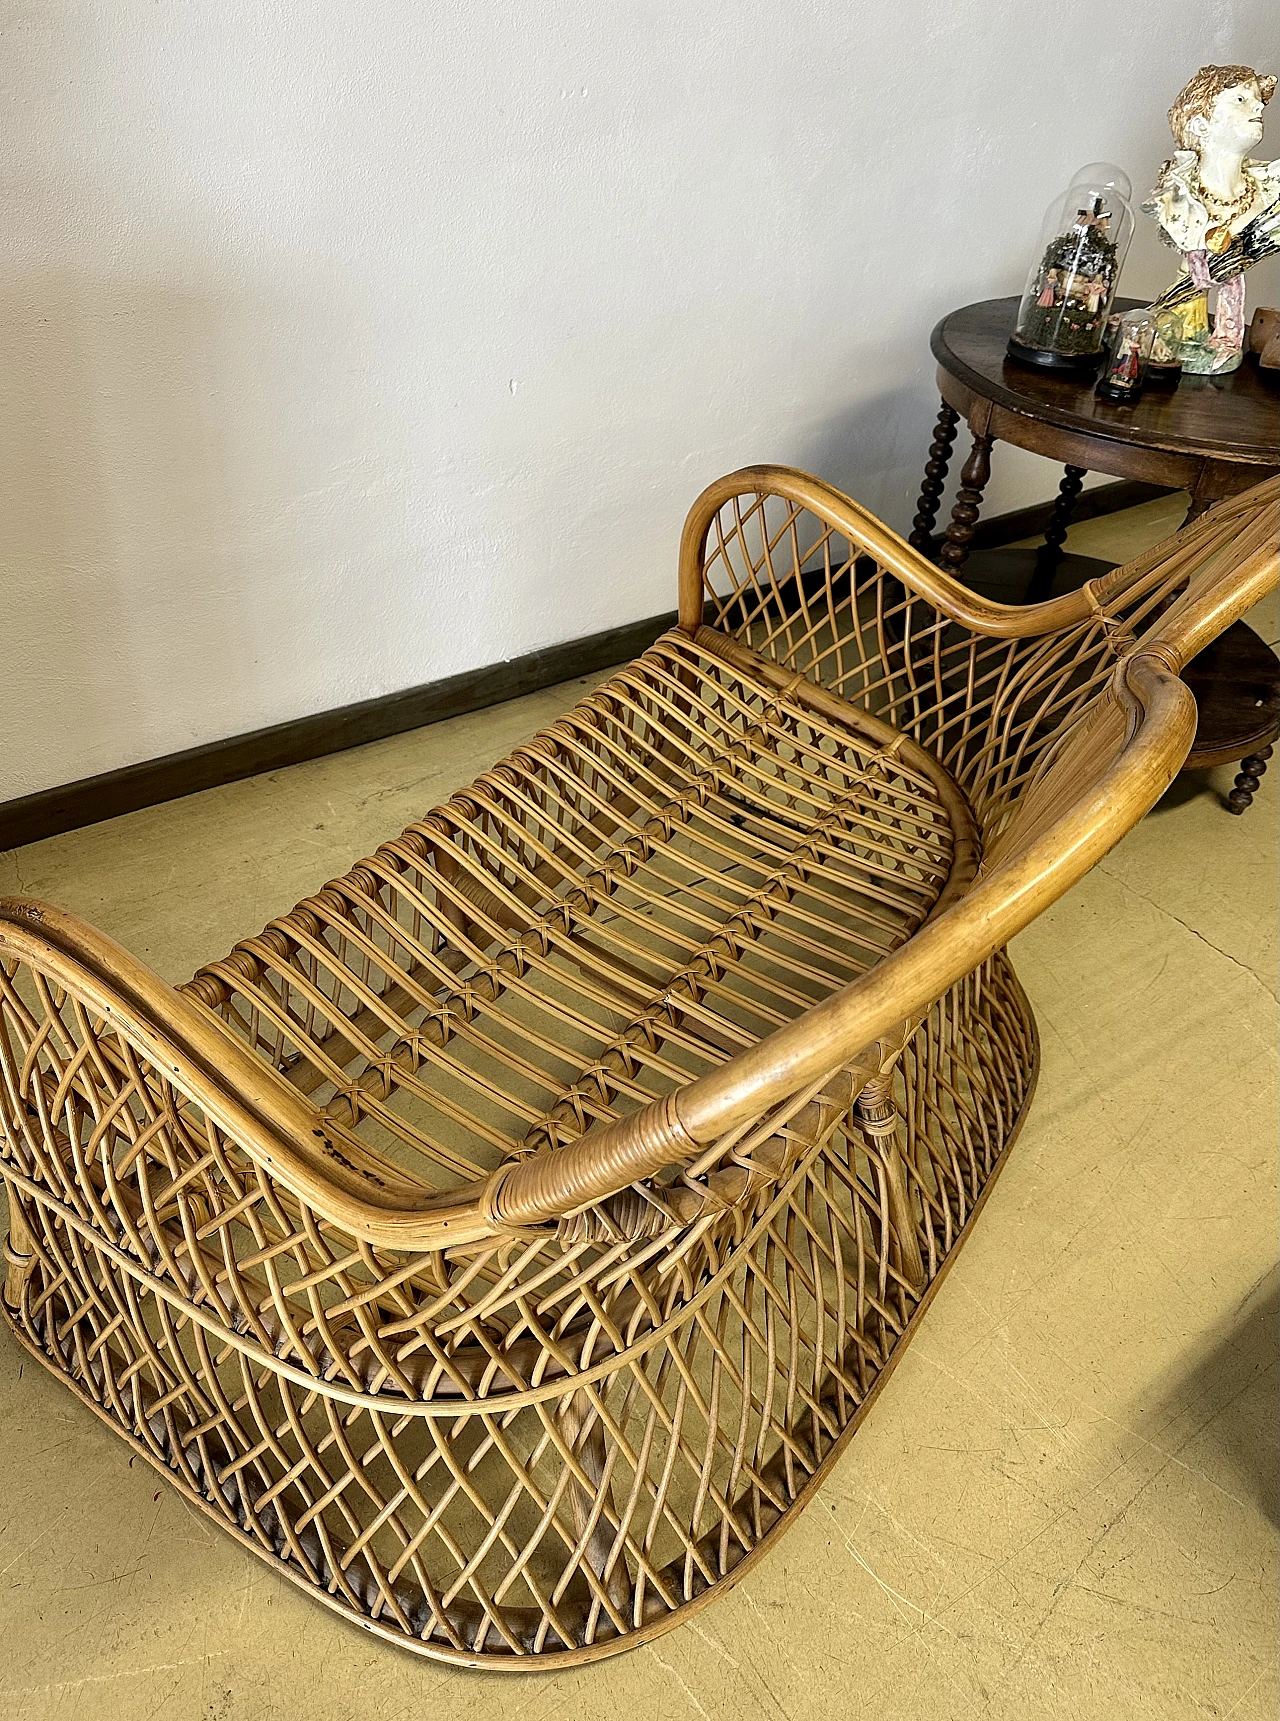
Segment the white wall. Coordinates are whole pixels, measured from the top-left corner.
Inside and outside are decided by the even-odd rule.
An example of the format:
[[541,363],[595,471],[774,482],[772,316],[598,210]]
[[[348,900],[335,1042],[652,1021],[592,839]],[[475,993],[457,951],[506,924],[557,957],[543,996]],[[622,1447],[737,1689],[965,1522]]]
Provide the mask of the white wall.
[[[9,0],[0,34],[0,296],[2,617],[0,799],[459,671],[670,608],[679,523],[696,492],[718,473],[757,459],[796,463],[835,480],[900,527],[908,521],[935,409],[927,334],[946,308],[1019,288],[1044,205],[1085,159],[1116,158],[1144,189],[1167,147],[1164,108],[1197,63],[1266,57],[1263,0],[1221,0],[1169,16],[1165,0],[1071,0],[1071,4],[720,0],[254,0]],[[1045,496],[1055,474],[1031,456],[1006,455],[989,492],[992,511]],[[1167,267],[1148,233],[1136,244],[1125,288],[1156,287]]]

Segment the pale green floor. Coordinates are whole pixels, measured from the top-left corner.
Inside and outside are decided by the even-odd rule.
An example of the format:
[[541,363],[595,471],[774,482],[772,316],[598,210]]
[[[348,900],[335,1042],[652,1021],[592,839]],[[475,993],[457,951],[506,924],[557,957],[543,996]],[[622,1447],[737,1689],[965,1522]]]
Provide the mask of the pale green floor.
[[[708,1611],[653,1645],[581,1673],[503,1678],[441,1669],[385,1647],[311,1603],[214,1530],[0,1334],[0,1717],[183,1721],[487,1717],[723,1721],[745,1717],[1130,1721],[1179,1716],[1271,1721],[1277,1713],[1276,1230],[1276,784],[1270,777],[1245,818],[1230,818],[1218,800],[1232,771],[1189,777],[1088,878],[1017,941],[1013,956],[1039,1017],[1045,1061],[1031,1118],[975,1233],[876,1409],[814,1504],[766,1561]],[[578,683],[488,711],[0,855],[0,890],[39,894],[89,916],[172,978],[182,977],[398,829],[572,702]],[[1177,524],[1177,504],[1161,503],[1077,528],[1071,547],[1122,558]],[[1271,643],[1280,637],[1275,601],[1250,618]]]

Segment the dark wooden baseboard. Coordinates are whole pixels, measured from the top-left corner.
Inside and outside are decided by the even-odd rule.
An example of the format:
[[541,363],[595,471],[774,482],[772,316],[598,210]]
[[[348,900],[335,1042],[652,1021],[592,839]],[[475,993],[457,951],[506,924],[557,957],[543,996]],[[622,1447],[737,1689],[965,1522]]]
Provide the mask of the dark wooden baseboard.
[[[214,742],[29,795],[0,804],[0,850],[10,849],[224,784],[274,770],[494,705],[581,676],[594,674],[635,657],[676,621],[673,611],[417,687]],[[1083,492],[1074,511],[1077,519],[1095,517],[1170,493],[1150,484],[1118,482]],[[1049,520],[1052,502],[999,517],[979,526],[974,547],[990,548],[1040,533]]]
[[675,611],[424,685],[198,746],[0,804],[0,850],[10,849],[163,802],[326,755],[510,700],[573,678],[596,673],[636,657],[676,621]]

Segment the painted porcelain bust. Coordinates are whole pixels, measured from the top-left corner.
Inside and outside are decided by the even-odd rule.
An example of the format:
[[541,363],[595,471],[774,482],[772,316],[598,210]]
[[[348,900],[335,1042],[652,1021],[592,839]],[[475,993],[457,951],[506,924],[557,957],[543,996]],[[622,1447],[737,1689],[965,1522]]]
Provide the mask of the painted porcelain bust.
[[1275,88],[1276,78],[1242,66],[1204,66],[1197,71],[1169,109],[1169,121],[1178,149],[1161,168],[1155,188],[1142,209],[1158,221],[1167,241],[1182,253],[1185,269],[1196,286],[1206,289],[1183,309],[1183,366],[1193,372],[1222,372],[1237,368],[1243,348],[1245,283],[1242,272],[1220,287],[1214,329],[1210,335],[1207,312],[1208,259],[1223,252],[1246,224],[1280,197],[1280,161],[1264,162],[1251,159],[1248,152],[1262,139],[1263,111]]

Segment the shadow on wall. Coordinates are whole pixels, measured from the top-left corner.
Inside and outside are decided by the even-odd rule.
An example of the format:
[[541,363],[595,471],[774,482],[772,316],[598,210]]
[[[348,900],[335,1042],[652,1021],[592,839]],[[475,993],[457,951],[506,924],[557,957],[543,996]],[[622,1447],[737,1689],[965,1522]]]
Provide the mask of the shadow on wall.
[[[798,463],[884,518],[900,520],[904,537],[909,532],[919,480],[927,454],[936,406],[931,407],[907,378],[902,387],[850,401],[846,408],[814,426],[800,441]],[[868,460],[868,450],[875,450],[876,460]],[[921,345],[927,355],[927,332]]]

